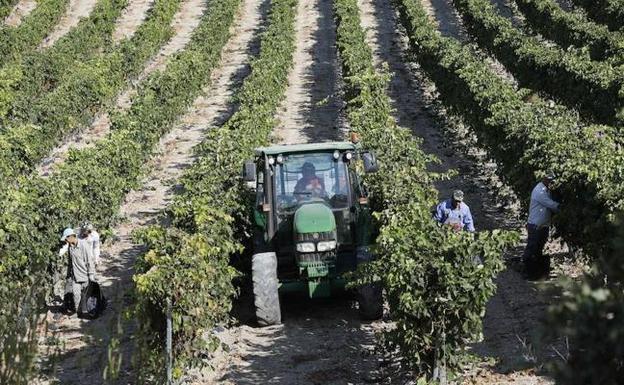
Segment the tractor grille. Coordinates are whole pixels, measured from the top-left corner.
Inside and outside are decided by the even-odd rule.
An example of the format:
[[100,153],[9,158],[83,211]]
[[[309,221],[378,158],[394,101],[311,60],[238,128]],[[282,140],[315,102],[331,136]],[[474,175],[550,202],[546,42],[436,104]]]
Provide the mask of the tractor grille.
[[331,251],[326,252],[318,253],[320,252],[312,253],[297,253],[296,258],[298,265],[304,264],[319,263],[330,263],[336,261],[336,249]]
[[308,242],[327,241],[336,239],[335,232],[331,231],[327,232],[307,233],[297,233],[297,242]]

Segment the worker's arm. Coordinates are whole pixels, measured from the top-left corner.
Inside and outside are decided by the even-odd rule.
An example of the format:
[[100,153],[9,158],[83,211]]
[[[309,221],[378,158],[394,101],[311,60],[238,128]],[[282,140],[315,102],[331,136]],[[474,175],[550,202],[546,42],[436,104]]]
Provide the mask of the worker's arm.
[[443,224],[446,219],[446,215],[445,211],[444,202],[442,202],[436,207],[436,211],[434,217],[435,220]]
[[98,259],[100,256],[100,238],[99,234],[95,234],[95,235],[93,238],[93,251],[95,259]]
[[84,249],[86,254],[88,275],[90,281],[95,281],[95,263],[94,259],[93,250],[90,243],[87,245],[90,247],[85,247]]
[[473,218],[470,211],[469,207],[466,206],[466,208],[463,222],[464,228],[464,230],[471,232],[474,232],[475,230]]
[[555,201],[550,198],[546,189],[547,188],[543,188],[536,194],[535,199],[541,204],[546,207],[555,212],[559,211],[559,203]]

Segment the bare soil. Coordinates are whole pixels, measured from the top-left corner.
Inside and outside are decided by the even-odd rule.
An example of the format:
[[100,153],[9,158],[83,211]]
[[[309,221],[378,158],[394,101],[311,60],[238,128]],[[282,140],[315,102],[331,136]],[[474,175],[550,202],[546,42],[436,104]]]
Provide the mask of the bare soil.
[[461,22],[460,16],[456,9],[452,5],[451,0],[421,0],[422,3],[432,20],[434,22],[438,25],[438,29],[442,35],[452,37],[463,41],[467,40],[467,34]]
[[136,31],[138,27],[144,20],[148,11],[154,5],[154,0],[130,0],[128,5],[122,12],[116,24],[116,27],[112,35],[113,41],[117,43],[122,40],[131,38]]
[[6,18],[4,22],[7,26],[16,27],[20,25],[25,17],[27,17],[37,6],[37,0],[20,0],[14,7],[11,12]]
[[[156,56],[148,62],[142,72],[137,79],[132,80],[130,85],[118,95],[113,108],[119,111],[127,110],[132,104],[132,97],[136,95],[138,85],[152,73],[163,70],[166,66],[168,58],[183,49],[190,40],[194,30],[198,25],[206,7],[206,0],[186,0],[174,17],[172,24],[174,31],[173,37],[164,45]],[[80,127],[63,141],[63,144],[54,149],[40,164],[37,171],[40,176],[46,176],[67,158],[71,149],[77,150],[94,145],[99,140],[105,137],[110,131],[111,120],[107,111],[102,111],[95,118],[90,126],[85,128]],[[122,19],[121,24],[128,33],[130,27],[137,28],[141,21],[124,24]],[[144,17],[144,14],[132,12],[134,15]],[[142,0],[143,6],[150,4]]]
[[39,48],[47,48],[53,45],[62,37],[78,24],[81,19],[88,17],[91,12],[94,8],[98,0],[70,0],[67,11],[54,29],[44,40]]
[[[262,0],[246,0],[233,29],[231,39],[225,47],[220,67],[213,73],[210,84],[204,90],[205,96],[199,97],[173,130],[162,139],[156,156],[146,165],[149,170],[139,189],[129,193],[120,211],[123,221],[113,229],[114,239],[104,245],[102,262],[98,269],[98,279],[110,301],[108,308],[102,317],[90,321],[64,316],[59,320],[54,320],[52,309],[48,314],[48,321],[53,335],[42,341],[41,349],[43,373],[39,384],[49,384],[55,381],[65,384],[102,384],[102,371],[107,363],[108,348],[115,331],[117,318],[122,310],[132,301],[127,295],[132,285],[133,266],[136,258],[143,250],[132,242],[131,235],[133,230],[159,222],[159,215],[172,199],[176,188],[175,182],[193,161],[193,149],[202,139],[206,131],[222,124],[232,113],[234,109],[231,97],[249,71],[249,59],[257,50],[257,38],[263,19]],[[121,341],[122,377],[130,379],[129,366],[132,348],[131,330],[125,330]],[[53,349],[59,349],[56,356],[46,355]]]
[[[343,384],[390,383],[381,366],[382,358],[375,349],[375,333],[380,327],[380,322],[366,323],[360,321],[352,299],[347,295],[324,300],[311,300],[297,296],[282,298],[282,308],[283,324],[264,328],[255,327],[249,318],[246,323],[223,332],[219,336],[228,346],[229,352],[221,352],[221,356],[214,360],[215,370],[193,384],[222,384],[226,385],[241,384]],[[253,299],[244,305],[251,308],[253,304]]]
[[274,132],[277,142],[286,144],[303,143],[314,141],[342,140],[345,136],[344,129],[344,116],[342,112],[340,69],[337,61],[336,32],[331,0],[319,0],[315,1],[303,0],[298,3],[296,27],[297,46],[294,55],[294,66],[289,76],[285,100],[277,112],[278,126]]
[[[206,0],[185,0],[174,17],[172,24],[174,35],[167,44],[163,46],[156,56],[147,64],[144,70],[137,80],[137,83],[143,80],[152,73],[163,69],[166,64],[167,59],[184,48],[191,38],[194,30],[199,24],[202,16],[207,6]],[[121,109],[129,106],[132,98],[135,94],[136,89],[130,89],[129,92],[123,94],[119,103]]]

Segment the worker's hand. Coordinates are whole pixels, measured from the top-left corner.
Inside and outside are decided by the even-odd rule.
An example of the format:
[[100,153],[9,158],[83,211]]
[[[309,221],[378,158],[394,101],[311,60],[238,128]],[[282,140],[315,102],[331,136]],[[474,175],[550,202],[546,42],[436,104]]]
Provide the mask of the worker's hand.
[[97,282],[96,279],[95,274],[90,274],[89,277],[89,281],[93,282]]

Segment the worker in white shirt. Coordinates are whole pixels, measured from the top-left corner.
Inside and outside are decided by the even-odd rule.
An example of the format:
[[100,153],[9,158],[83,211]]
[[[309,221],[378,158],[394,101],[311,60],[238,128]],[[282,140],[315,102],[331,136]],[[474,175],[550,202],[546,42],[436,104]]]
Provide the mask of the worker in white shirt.
[[67,267],[67,282],[73,294],[74,309],[66,309],[77,313],[83,290],[88,286],[89,282],[96,281],[92,249],[91,245],[87,240],[78,238],[76,232],[71,228],[66,228],[61,237],[61,241],[66,243],[67,248],[61,249],[60,256],[68,252]]
[[95,264],[97,266],[100,262],[100,237],[99,233],[95,230],[94,226],[89,222],[84,222],[81,228],[81,238],[85,239],[91,243],[92,247]]
[[552,172],[548,172],[541,182],[536,185],[532,191],[531,195],[527,227],[528,235],[527,244],[523,256],[523,261],[527,278],[532,279],[537,279],[549,276],[550,270],[550,256],[544,256],[543,250],[548,239],[552,214],[558,212],[560,204],[552,199],[550,187],[555,179],[555,174]]

